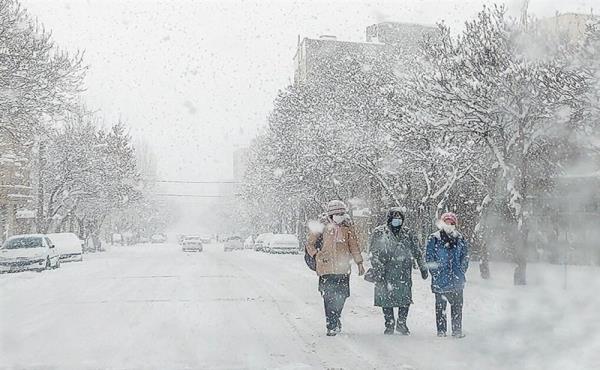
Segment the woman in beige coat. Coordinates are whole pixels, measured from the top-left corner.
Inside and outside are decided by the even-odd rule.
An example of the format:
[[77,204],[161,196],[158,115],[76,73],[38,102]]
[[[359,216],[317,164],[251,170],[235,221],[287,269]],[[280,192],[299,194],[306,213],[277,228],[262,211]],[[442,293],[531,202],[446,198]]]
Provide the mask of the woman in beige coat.
[[351,270],[350,263],[352,259],[358,265],[359,275],[364,275],[363,260],[358,243],[355,231],[350,221],[345,204],[337,199],[328,203],[327,210],[327,220],[321,233],[310,232],[307,248],[309,255],[316,257],[316,271],[319,277],[319,290],[323,298],[326,318],[327,336],[336,336],[341,330],[341,324],[340,317],[346,300],[350,295],[349,278]]

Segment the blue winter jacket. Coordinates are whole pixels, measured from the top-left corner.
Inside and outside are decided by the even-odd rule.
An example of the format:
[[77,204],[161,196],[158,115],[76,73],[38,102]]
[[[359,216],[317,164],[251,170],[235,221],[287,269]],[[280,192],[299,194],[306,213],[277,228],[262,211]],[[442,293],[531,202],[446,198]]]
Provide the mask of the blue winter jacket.
[[426,252],[426,261],[431,275],[432,289],[432,293],[442,293],[457,292],[463,290],[466,281],[465,274],[468,268],[469,257],[468,256],[468,244],[460,234],[459,236],[456,245],[451,247],[445,245],[441,238],[439,231],[430,236],[427,243]]

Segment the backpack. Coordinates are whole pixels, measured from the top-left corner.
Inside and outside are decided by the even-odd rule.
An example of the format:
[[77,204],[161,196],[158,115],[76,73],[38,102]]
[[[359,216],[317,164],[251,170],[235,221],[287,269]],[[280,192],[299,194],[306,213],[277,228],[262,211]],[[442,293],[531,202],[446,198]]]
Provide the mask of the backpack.
[[[307,248],[307,246],[305,246],[305,256],[304,254],[305,263],[307,264],[308,268],[312,270],[312,271],[316,271],[316,256],[312,256],[308,253]],[[320,251],[322,247],[323,241],[323,235],[324,234],[320,233],[315,243],[315,247],[317,251]]]

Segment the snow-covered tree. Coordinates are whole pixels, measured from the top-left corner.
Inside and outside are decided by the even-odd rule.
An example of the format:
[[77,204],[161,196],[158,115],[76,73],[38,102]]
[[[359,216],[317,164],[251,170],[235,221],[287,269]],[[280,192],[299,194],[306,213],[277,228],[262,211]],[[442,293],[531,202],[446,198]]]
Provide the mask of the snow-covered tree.
[[32,136],[50,116],[60,115],[74,106],[80,90],[85,68],[82,63],[82,54],[72,56],[56,47],[49,32],[35,22],[16,0],[0,0],[0,138],[21,141],[30,140]]
[[531,58],[528,46],[538,41],[535,29],[523,29],[506,18],[504,7],[484,8],[475,20],[467,22],[465,31],[455,39],[447,27],[440,25],[441,38],[439,42],[428,44],[425,49],[427,62],[433,73],[421,75],[414,79],[414,87],[421,97],[422,108],[448,123],[447,132],[466,133],[483,142],[494,159],[489,166],[491,172],[498,168],[498,178],[491,178],[490,195],[509,218],[505,220],[511,224],[517,237],[509,241],[517,267],[515,271],[515,284],[526,284],[526,252],[528,229],[529,199],[537,169],[541,167],[549,171],[558,168],[553,156],[543,154],[561,147],[562,136],[576,129],[569,114],[562,114],[571,104],[580,87],[580,80],[558,59]]

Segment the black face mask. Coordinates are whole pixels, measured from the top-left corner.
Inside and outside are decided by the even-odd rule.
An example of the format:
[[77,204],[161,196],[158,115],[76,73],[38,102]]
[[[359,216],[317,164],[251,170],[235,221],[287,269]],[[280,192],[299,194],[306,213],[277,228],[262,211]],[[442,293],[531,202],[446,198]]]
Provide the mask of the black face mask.
[[444,243],[444,246],[447,248],[452,248],[456,246],[457,242],[457,238],[451,236],[447,234],[444,230],[440,230],[440,233],[441,239]]

